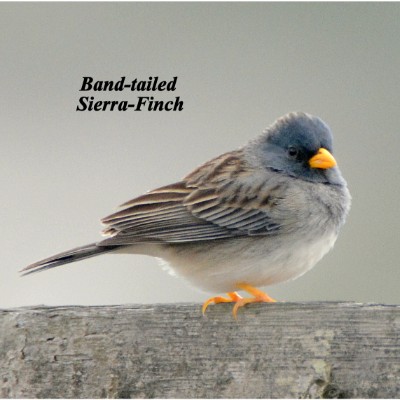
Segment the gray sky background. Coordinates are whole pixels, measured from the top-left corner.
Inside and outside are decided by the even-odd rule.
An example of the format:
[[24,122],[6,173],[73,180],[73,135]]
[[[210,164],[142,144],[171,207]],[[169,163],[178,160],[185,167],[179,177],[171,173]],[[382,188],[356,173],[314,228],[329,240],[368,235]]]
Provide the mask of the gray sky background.
[[[0,268],[0,307],[43,304],[100,304],[202,301],[210,296],[163,272],[156,260],[145,256],[107,255],[24,278],[19,277],[18,270],[28,264],[57,252],[98,240],[101,217],[113,212],[119,204],[158,186],[174,182],[208,159],[238,147],[258,134],[278,117],[289,111],[302,110],[322,117],[334,131],[335,154],[353,196],[353,208],[334,249],[311,271],[298,280],[267,288],[271,296],[288,301],[333,300],[400,303],[399,175],[400,63],[400,3],[0,3],[1,104],[0,145],[1,215],[3,238]],[[83,75],[108,80],[158,77],[168,79],[178,76],[176,92],[152,94],[157,98],[182,97],[185,109],[181,112],[75,112]],[[99,99],[135,100],[137,93],[100,93],[93,95]]]

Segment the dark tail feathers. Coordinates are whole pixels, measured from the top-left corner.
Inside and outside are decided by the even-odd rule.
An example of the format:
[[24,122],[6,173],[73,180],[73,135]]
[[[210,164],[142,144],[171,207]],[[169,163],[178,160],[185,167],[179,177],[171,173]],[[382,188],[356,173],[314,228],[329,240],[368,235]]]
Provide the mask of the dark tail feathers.
[[87,245],[83,246],[72,249],[42,260],[29,265],[20,271],[23,275],[27,275],[32,273],[39,272],[44,270],[53,268],[61,265],[74,262],[79,260],[96,256],[101,254],[107,252],[114,250],[121,246],[99,246],[94,243]]

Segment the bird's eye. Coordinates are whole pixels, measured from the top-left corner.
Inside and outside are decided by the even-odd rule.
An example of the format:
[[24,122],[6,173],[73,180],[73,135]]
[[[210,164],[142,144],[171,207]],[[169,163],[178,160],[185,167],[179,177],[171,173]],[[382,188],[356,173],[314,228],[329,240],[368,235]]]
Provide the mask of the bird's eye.
[[297,148],[293,147],[289,147],[287,151],[289,156],[292,158],[297,158],[298,154],[299,153]]

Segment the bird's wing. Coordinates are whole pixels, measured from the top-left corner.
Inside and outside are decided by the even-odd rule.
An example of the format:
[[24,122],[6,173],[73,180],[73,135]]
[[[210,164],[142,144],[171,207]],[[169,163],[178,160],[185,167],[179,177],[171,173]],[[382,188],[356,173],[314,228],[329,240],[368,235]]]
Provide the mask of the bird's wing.
[[267,179],[264,175],[257,178],[254,170],[244,161],[240,150],[220,156],[206,163],[187,176],[180,182],[153,190],[122,205],[123,209],[101,220],[107,226],[102,233],[111,236],[98,244],[103,245],[127,245],[139,242],[156,242],[179,243],[228,238],[251,235],[265,235],[276,233],[281,227],[283,222],[282,213],[279,207],[280,200],[285,189],[284,184]]

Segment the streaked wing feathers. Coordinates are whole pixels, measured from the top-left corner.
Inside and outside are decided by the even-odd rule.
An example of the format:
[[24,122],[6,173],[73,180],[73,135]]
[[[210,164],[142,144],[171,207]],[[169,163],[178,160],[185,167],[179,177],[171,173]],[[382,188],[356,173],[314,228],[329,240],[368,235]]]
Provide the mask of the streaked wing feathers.
[[264,235],[273,233],[279,229],[280,225],[271,215],[281,187],[273,187],[263,180],[247,183],[249,175],[253,172],[244,162],[240,150],[220,156],[201,166],[179,182],[153,190],[122,205],[123,209],[103,219],[102,222],[107,225],[103,233],[112,237],[101,242],[102,245],[132,244],[138,242],[171,242],[178,243],[228,238],[249,235]]

